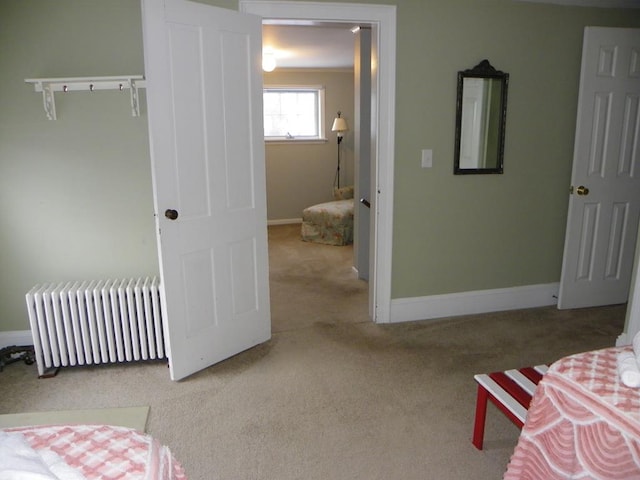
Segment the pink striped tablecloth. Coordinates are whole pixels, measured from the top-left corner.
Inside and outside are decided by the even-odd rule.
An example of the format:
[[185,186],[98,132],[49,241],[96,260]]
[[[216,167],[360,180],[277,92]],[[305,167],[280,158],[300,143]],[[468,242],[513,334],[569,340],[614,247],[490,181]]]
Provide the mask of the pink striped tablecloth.
[[57,425],[53,426],[22,427],[6,429],[5,432],[19,432],[35,451],[49,450],[59,455],[66,464],[74,468],[88,480],[186,480],[187,478],[179,462],[174,459],[168,447],[162,445],[153,437],[129,428],[103,425]]
[[538,385],[527,414],[526,421],[503,480],[608,479],[640,479],[640,389],[630,388],[621,383],[617,370],[617,354],[633,348],[629,346],[592,351],[566,357],[553,364]]

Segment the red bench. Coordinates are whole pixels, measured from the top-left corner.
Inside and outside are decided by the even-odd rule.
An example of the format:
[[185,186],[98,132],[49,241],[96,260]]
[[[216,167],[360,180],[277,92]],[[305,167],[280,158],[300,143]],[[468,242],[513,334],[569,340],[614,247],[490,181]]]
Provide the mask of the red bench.
[[548,368],[547,364],[534,367],[528,367],[485,374],[478,374],[473,377],[478,384],[478,391],[472,442],[475,447],[482,451],[487,407],[487,401],[491,400],[510,420],[521,429],[524,424],[528,408],[537,385]]

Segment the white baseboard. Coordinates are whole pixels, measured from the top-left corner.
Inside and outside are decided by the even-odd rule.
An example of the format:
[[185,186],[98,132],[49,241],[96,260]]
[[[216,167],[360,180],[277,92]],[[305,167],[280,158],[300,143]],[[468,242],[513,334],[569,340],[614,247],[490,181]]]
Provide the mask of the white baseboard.
[[33,340],[32,335],[30,330],[25,330],[23,331],[10,331],[0,332],[0,348],[11,346],[33,345]]
[[485,313],[497,311],[511,310],[556,305],[559,287],[559,283],[544,284],[500,289],[464,292],[449,294],[397,299],[391,299],[390,323],[432,319],[455,316]]
[[[559,283],[547,284],[489,290],[475,291],[419,297],[396,299],[391,299],[390,323],[422,320],[426,320],[465,315],[548,306],[557,304],[557,299]],[[32,345],[33,341],[30,330],[0,332],[0,348],[13,345]]]
[[293,218],[289,219],[286,219],[268,220],[267,223],[268,226],[277,225],[296,224],[298,224],[302,223],[302,218]]

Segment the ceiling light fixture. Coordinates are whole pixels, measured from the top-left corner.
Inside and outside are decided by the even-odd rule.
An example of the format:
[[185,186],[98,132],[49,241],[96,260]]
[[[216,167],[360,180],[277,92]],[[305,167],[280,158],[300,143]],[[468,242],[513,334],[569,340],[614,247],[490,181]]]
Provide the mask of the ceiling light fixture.
[[263,50],[262,63],[262,67],[265,72],[272,72],[276,67],[276,62],[275,53],[273,49],[268,47]]

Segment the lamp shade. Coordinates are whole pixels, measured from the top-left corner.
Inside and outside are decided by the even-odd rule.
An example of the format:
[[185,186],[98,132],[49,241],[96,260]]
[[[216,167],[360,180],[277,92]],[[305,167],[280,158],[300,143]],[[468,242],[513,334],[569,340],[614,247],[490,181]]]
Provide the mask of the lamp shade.
[[346,120],[339,116],[334,119],[333,123],[332,128],[331,130],[335,132],[343,132],[348,130],[348,126]]

